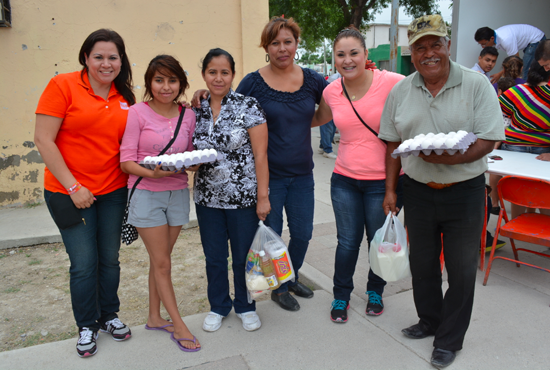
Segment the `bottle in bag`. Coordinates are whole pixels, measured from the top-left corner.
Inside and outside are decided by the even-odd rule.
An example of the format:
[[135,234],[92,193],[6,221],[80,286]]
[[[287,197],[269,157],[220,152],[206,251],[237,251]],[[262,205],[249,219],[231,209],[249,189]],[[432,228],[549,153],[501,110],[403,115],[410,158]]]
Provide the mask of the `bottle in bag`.
[[264,245],[264,246],[272,260],[277,278],[280,284],[292,279],[294,275],[286,248],[283,244],[282,246],[276,241],[270,241]]
[[270,257],[266,255],[265,251],[260,251],[259,253],[262,271],[269,285],[269,289],[273,290],[279,288],[279,283],[277,277],[275,273],[274,268],[272,261]]

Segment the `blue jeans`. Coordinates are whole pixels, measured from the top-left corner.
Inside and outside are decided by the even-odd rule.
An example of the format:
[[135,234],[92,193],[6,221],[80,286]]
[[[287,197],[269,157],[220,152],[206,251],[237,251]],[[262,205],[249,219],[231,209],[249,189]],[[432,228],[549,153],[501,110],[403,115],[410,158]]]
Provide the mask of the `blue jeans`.
[[[334,299],[349,301],[354,288],[353,279],[361,244],[365,229],[370,250],[370,244],[377,230],[383,226],[386,218],[382,206],[385,195],[385,180],[356,180],[333,172],[331,180],[331,198],[336,221],[338,243],[335,258],[335,271],[333,281],[334,285],[333,289]],[[367,285],[367,291],[373,291],[382,296],[386,282],[369,268],[369,273]],[[396,206],[402,208],[402,179],[400,177],[396,191],[398,196]]]
[[538,42],[529,44],[523,51],[524,53],[523,60],[524,64],[523,71],[523,79],[527,81],[528,72],[532,63],[534,60],[534,55],[537,48],[540,42],[541,41],[546,40],[546,36],[544,36]]
[[516,152],[522,152],[536,154],[550,153],[550,146],[527,146],[515,145],[511,145],[504,143],[502,143],[500,149],[503,150],[511,151]]
[[333,152],[332,145],[332,141],[333,141],[336,129],[334,122],[331,119],[331,121],[319,127],[321,139],[320,142],[320,147],[325,151],[323,152],[329,153]]
[[[63,241],[70,260],[70,286],[72,307],[77,326],[98,329],[102,323],[117,317],[120,305],[117,293],[120,279],[119,251],[121,243],[121,227],[127,200],[127,188],[125,187],[103,195],[95,195],[96,199],[90,208],[80,209],[80,213],[86,222],[60,231]],[[52,192],[45,190],[45,200],[51,215],[51,210],[49,202]]]
[[[239,209],[222,209],[207,207],[196,204],[196,210],[202,244],[206,260],[206,271],[208,283],[207,293],[212,312],[226,317],[234,306],[236,314],[255,310],[255,302],[248,303],[245,273],[247,255],[255,235],[259,220],[256,213],[256,206]],[[230,242],[234,280],[235,298],[233,302],[230,296],[228,274],[228,260],[229,254],[228,239]]]
[[266,220],[266,225],[270,226],[277,234],[281,235],[283,224],[283,207],[286,213],[290,237],[288,248],[292,263],[297,279],[293,282],[288,281],[275,290],[276,293],[282,293],[288,291],[288,286],[292,286],[296,285],[299,277],[298,273],[304,261],[309,242],[312,236],[314,212],[314,183],[313,174],[282,178],[270,178],[269,187],[269,198],[271,205],[271,210]]

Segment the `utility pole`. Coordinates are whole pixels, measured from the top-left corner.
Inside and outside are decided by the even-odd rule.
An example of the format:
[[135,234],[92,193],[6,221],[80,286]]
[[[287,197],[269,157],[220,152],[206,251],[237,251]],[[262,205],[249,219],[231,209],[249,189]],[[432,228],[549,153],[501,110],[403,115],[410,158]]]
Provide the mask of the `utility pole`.
[[398,22],[399,0],[392,0],[391,14],[390,37],[390,71],[397,72],[397,65],[398,43]]

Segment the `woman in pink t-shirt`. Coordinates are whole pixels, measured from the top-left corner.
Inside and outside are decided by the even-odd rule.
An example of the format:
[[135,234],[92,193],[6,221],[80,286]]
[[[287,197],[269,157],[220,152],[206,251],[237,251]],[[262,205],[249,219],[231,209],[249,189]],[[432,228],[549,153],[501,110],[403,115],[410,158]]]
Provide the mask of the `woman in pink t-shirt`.
[[[184,109],[182,122],[176,139],[165,153],[169,155],[193,150],[192,138],[196,122],[195,113],[176,103],[188,87],[187,77],[179,62],[171,56],[159,55],[151,61],[145,74],[145,101],[130,107],[127,124],[121,147],[121,169],[130,175],[127,187],[132,188],[138,177],[144,177],[137,186],[131,200],[128,212],[128,223],[135,226],[146,247],[150,257],[149,290],[149,315],[145,328],[149,330],[161,330],[171,334],[171,338],[182,351],[199,351],[200,345],[183,321],[179,313],[171,279],[171,253],[183,225],[189,222],[189,202],[188,177],[184,170],[179,172],[163,171],[159,164],[153,171],[137,164],[147,156],[155,156],[164,149],[174,136],[180,115]],[[160,316],[160,305],[161,301],[171,317],[171,323]]]
[[[353,276],[365,230],[370,244],[375,233],[384,223],[386,217],[382,207],[385,194],[385,161],[386,145],[374,134],[379,131],[380,119],[386,98],[395,84],[405,77],[401,75],[385,71],[365,69],[365,65],[368,55],[363,37],[357,29],[350,27],[340,32],[334,42],[335,65],[342,78],[333,82],[324,90],[323,98],[313,121],[312,126],[333,120],[341,135],[335,167],[331,180],[331,198],[337,226],[338,243],[335,259],[334,288],[334,300],[332,304],[331,317],[332,321],[339,323],[347,322],[350,296],[353,289]],[[367,285],[368,302],[366,310],[366,315],[380,315],[383,311],[382,295],[386,282],[370,270]],[[397,189],[398,198],[397,203],[401,208],[401,180]],[[353,107],[357,113],[370,129],[365,126],[355,113]],[[344,92],[342,82],[349,96],[349,101]]]

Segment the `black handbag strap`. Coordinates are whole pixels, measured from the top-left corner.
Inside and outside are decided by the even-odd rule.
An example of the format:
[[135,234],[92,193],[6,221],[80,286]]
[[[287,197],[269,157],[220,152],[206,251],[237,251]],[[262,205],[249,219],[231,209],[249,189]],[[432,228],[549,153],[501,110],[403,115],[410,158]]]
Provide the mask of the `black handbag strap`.
[[[172,145],[175,141],[179,133],[179,132],[184,115],[185,115],[186,107],[182,105],[181,108],[182,108],[174,134],[172,138],[169,142],[165,147],[158,155],[159,156],[163,155]],[[135,182],[131,190],[131,191],[130,195],[128,199],[128,203],[129,203],[134,192],[137,186],[143,178],[144,177],[139,177]]]
[[[367,124],[364,121],[358,113],[355,108],[349,96],[344,84],[344,80],[342,76],[341,78],[341,84],[344,92],[354,111],[356,115],[365,127],[370,131],[378,138],[378,133],[374,130]],[[382,139],[380,139],[383,143],[387,145],[387,141]]]

